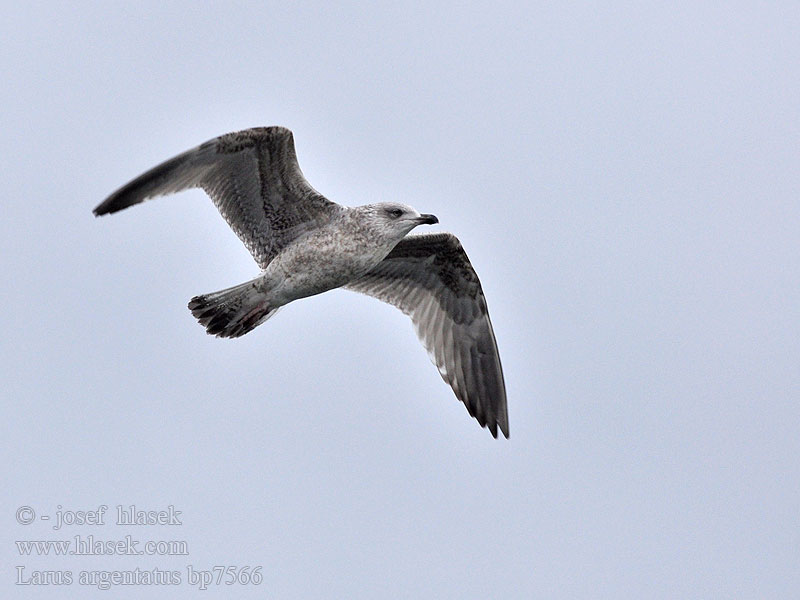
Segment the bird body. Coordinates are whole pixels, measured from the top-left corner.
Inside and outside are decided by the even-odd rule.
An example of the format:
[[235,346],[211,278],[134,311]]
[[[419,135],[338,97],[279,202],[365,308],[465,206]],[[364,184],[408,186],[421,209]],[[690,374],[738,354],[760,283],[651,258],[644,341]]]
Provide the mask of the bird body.
[[188,308],[209,333],[222,337],[237,337],[248,333],[290,302],[340,287],[367,294],[392,304],[411,317],[420,338],[440,372],[479,423],[496,437],[498,428],[509,437],[505,385],[494,335],[480,283],[459,241],[451,234],[407,235],[418,225],[439,223],[435,215],[421,214],[406,204],[387,202],[347,208],[329,201],[308,185],[297,163],[291,131],[281,127],[254,128],[220,136],[151,169],[112,194],[94,210],[96,216],[116,212],[150,198],[194,187],[203,188],[261,267],[261,274],[252,280],[230,288],[192,298]]
[[[369,205],[344,209],[333,217],[330,222],[292,242],[270,262],[265,271],[265,276],[281,280],[280,290],[287,302],[341,287],[364,275],[381,262],[405,235],[420,223],[430,222],[430,216],[423,217],[409,206],[387,202],[385,206]],[[402,218],[381,215],[387,208],[404,211]]]

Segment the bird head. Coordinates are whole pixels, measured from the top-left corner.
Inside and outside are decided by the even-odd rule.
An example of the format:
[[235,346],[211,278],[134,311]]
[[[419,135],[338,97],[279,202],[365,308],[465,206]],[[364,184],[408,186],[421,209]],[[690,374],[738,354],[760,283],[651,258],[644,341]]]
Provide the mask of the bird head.
[[382,234],[399,239],[403,237],[418,225],[427,224],[435,224],[439,222],[437,217],[431,214],[422,214],[412,207],[406,204],[391,202],[385,202],[360,207],[367,214],[377,230]]

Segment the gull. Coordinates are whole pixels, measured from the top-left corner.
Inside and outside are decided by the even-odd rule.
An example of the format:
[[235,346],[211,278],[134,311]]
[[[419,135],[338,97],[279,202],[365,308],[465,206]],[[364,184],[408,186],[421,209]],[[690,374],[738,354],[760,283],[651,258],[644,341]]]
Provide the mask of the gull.
[[328,200],[309,185],[298,165],[292,132],[284,127],[259,127],[219,136],[160,164],[118,189],[92,211],[97,216],[114,213],[151,198],[201,187],[262,269],[258,277],[230,288],[192,298],[188,306],[195,318],[213,335],[232,338],[242,336],[267,320],[289,302],[341,287],[368,295],[395,306],[410,317],[418,336],[442,376],[471,415],[496,438],[498,427],[507,439],[509,432],[505,384],[497,345],[480,281],[458,239],[451,233],[407,234],[418,225],[439,223],[437,216],[421,213],[404,203],[386,202],[348,208]]

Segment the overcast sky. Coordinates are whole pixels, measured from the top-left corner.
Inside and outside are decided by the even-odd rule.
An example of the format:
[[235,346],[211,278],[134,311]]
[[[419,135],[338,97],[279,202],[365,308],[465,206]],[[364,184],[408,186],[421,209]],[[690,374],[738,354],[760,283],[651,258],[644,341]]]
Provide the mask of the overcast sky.
[[[57,599],[81,592],[96,598],[379,598],[786,598],[800,590],[800,52],[798,3],[558,3],[513,3],[217,3],[176,2],[31,4],[5,11],[0,26],[0,115],[4,210],[0,225],[2,363],[0,596]],[[114,190],[151,166],[219,134],[262,124],[292,128],[301,167],[314,188],[342,205],[397,199],[440,218],[438,227],[459,236],[484,285],[505,371],[512,438],[495,440],[472,420],[430,363],[406,316],[376,300],[339,290],[298,302],[242,339],[222,340],[206,335],[185,307],[190,298],[254,278],[258,267],[201,191],[184,192],[96,220],[90,210]],[[76,537],[185,541],[188,556],[20,556],[17,540],[70,540]],[[180,584],[123,586],[105,592],[78,582],[80,572],[136,570],[178,571]],[[261,567],[261,584],[191,586],[188,573],[218,566]],[[117,504],[146,510],[179,509],[182,525],[119,526],[113,522]],[[35,570],[72,571],[72,585],[19,587],[17,565],[27,580]],[[52,528],[58,511],[94,511],[107,504],[106,522]]]

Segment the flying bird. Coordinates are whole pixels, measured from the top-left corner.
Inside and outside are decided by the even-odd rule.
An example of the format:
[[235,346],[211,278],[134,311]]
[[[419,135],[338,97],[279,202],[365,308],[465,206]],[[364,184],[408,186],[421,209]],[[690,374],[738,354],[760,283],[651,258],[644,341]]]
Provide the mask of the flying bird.
[[93,211],[96,216],[113,213],[152,198],[192,188],[202,188],[261,268],[260,276],[234,287],[192,298],[187,307],[209,333],[221,337],[239,337],[253,330],[289,302],[340,287],[372,296],[396,307],[411,318],[417,334],[440,373],[479,424],[497,438],[498,427],[507,438],[509,434],[505,385],[497,346],[480,281],[458,239],[450,233],[408,235],[417,225],[438,223],[437,216],[421,213],[404,203],[386,202],[348,208],[330,201],[309,185],[298,165],[291,131],[282,127],[260,127],[219,136],[158,165],[114,192]]

